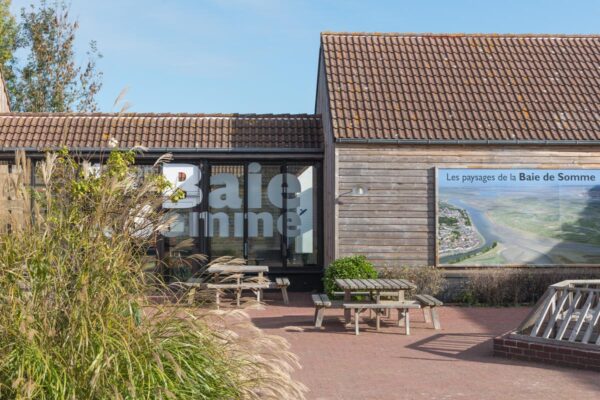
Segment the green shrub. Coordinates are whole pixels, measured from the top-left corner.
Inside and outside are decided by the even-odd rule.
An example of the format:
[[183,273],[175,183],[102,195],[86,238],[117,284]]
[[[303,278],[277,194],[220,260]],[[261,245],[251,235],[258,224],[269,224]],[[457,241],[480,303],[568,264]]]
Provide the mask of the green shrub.
[[[0,235],[0,399],[80,400],[101,399],[184,399],[303,398],[305,388],[290,378],[291,367],[296,361],[282,338],[265,335],[237,314],[195,309],[188,311],[177,305],[151,303],[148,296],[149,288],[168,290],[160,281],[153,281],[150,274],[144,273],[145,250],[156,233],[169,224],[169,217],[161,213],[162,187],[160,178],[150,176],[141,183],[134,178],[132,153],[113,152],[101,172],[95,172],[66,153],[49,154],[40,166],[39,174],[44,187],[35,194],[37,211],[32,223]],[[244,330],[243,335],[232,332],[233,327]],[[27,197],[26,190],[19,188],[16,192]]]
[[500,306],[509,306],[535,304],[551,284],[570,279],[598,279],[600,275],[600,270],[579,268],[567,268],[541,269],[510,269],[504,268],[473,272],[467,277],[459,293],[458,301],[471,305]]
[[340,258],[336,260],[329,265],[325,271],[323,279],[325,292],[332,297],[333,292],[342,290],[335,284],[335,279],[344,279],[353,278],[358,279],[362,278],[367,279],[374,279],[378,276],[377,271],[364,255]]
[[406,266],[399,268],[390,268],[390,267],[382,269],[379,274],[382,278],[391,279],[404,279],[414,283],[417,287],[415,293],[420,294],[427,294],[435,296],[440,294],[446,288],[446,280],[444,276],[443,270],[434,266],[429,266],[411,267]]

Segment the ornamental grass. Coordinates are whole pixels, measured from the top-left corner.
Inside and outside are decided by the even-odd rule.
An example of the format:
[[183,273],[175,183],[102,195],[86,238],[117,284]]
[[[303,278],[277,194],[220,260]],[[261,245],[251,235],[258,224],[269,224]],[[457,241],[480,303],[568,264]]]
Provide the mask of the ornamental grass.
[[20,180],[13,180],[10,190],[18,198],[34,197],[31,223],[5,225],[0,236],[0,399],[227,399],[250,398],[303,398],[306,389],[289,375],[298,362],[282,338],[266,335],[252,325],[243,311],[220,312],[202,308],[185,308],[173,303],[159,304],[150,300],[150,294],[168,289],[160,280],[144,271],[143,261],[146,250],[157,234],[169,225],[169,217],[160,210],[168,185],[160,175],[149,174],[142,178],[133,166],[134,152],[111,152],[100,169],[63,151],[49,154],[38,164],[36,174],[42,185],[30,192]]

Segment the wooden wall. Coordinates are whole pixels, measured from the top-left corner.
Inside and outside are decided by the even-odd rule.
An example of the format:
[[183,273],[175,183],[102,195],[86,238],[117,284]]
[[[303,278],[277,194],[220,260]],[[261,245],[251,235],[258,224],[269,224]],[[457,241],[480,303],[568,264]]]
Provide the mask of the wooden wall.
[[[600,146],[535,146],[529,145],[509,146],[407,145],[359,145],[338,143],[336,147],[338,188],[337,192],[338,200],[325,206],[325,213],[336,211],[337,215],[334,237],[338,247],[336,257],[354,254],[364,254],[378,266],[433,265],[435,261],[435,168],[540,168],[555,169],[600,168]],[[368,188],[367,196],[353,196],[346,194],[358,183]]]
[[332,121],[330,114],[327,86],[322,50],[321,51],[319,63],[315,113],[322,115],[324,142],[323,181],[323,253],[324,266],[328,266],[330,262],[334,260],[337,252],[335,236],[335,230],[336,210],[335,203],[337,186],[336,157],[336,149],[333,142]]

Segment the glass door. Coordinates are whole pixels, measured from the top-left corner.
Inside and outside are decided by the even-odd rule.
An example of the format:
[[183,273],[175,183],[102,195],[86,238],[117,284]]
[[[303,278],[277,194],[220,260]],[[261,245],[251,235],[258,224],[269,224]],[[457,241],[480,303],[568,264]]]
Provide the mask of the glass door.
[[208,241],[208,247],[211,260],[224,256],[230,256],[238,258],[245,258],[245,252],[245,164],[212,164],[210,168],[210,176],[208,200],[208,222],[205,230]]
[[282,266],[283,232],[282,223],[283,197],[282,164],[268,164],[252,162],[248,165],[248,216],[247,220],[248,226],[248,258],[249,264],[276,266]]
[[208,202],[202,202],[202,231],[206,245],[204,247],[211,260],[224,256],[244,258],[252,265],[266,265],[272,267],[304,267],[319,265],[319,197],[318,193],[319,179],[319,170],[317,164],[311,163],[274,161],[270,162],[247,161],[235,163],[210,163],[207,168],[209,179],[204,183],[203,190],[207,194]]
[[318,261],[318,238],[316,234],[318,225],[318,198],[317,194],[318,182],[318,174],[314,165],[306,164],[288,164],[286,168],[286,249],[286,266],[303,266],[316,265]]

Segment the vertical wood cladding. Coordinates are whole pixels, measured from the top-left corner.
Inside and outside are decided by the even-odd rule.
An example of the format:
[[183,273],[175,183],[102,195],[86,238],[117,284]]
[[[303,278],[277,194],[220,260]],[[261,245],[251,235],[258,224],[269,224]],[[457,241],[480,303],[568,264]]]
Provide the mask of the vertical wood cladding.
[[324,265],[326,266],[336,258],[337,249],[336,248],[337,242],[335,239],[335,224],[337,208],[336,203],[336,150],[333,141],[332,122],[330,113],[328,96],[327,85],[323,61],[323,57],[320,57],[319,65],[315,112],[321,115],[323,123],[323,137],[324,150],[323,173],[323,215]]
[[[364,254],[378,266],[431,265],[435,264],[435,168],[499,168],[577,169],[581,168],[600,169],[600,146],[556,146],[510,145],[466,146],[450,145],[446,146],[430,145],[356,145],[337,143],[336,148],[337,153],[338,204],[338,211],[336,227],[337,258],[353,254]],[[355,185],[364,185],[368,190],[367,196],[354,196],[347,194]],[[331,211],[331,206],[326,205],[325,212]]]

